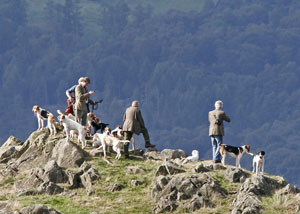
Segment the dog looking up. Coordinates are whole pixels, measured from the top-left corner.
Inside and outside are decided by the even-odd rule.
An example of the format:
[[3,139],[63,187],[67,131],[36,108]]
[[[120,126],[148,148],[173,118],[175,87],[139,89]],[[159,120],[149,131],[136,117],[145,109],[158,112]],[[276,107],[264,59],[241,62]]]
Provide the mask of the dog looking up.
[[236,167],[238,168],[242,167],[240,165],[240,161],[242,157],[245,152],[249,153],[250,151],[250,146],[248,145],[244,145],[240,147],[237,147],[224,144],[221,144],[220,147],[220,153],[222,157],[222,165],[225,166],[226,153],[227,154],[228,154],[234,158],[236,158]]
[[249,155],[253,156],[253,172],[252,170],[253,174],[255,172],[256,177],[261,169],[262,176],[264,173],[264,158],[265,152],[263,151],[261,151],[259,152],[258,153],[254,155],[253,153],[249,153]]
[[38,105],[34,105],[36,106],[33,106],[32,110],[37,118],[38,122],[38,130],[40,130],[44,128],[44,120],[47,120],[47,127],[48,127],[50,131],[50,135],[56,134],[56,130],[55,123],[56,122],[55,118],[53,114],[49,112],[44,109],[40,108]]
[[192,156],[188,156],[187,158],[184,158],[182,164],[184,164],[190,161],[198,161],[199,159],[199,152],[197,150],[193,150],[192,152]]
[[59,110],[57,110],[58,114],[59,114],[58,119],[59,120],[61,125],[63,125],[65,133],[67,138],[66,139],[68,143],[70,139],[70,132],[71,130],[75,130],[78,134],[78,139],[81,143],[82,144],[82,148],[83,150],[86,146],[86,141],[85,139],[87,131],[86,127],[83,126],[75,121],[74,121],[67,116]]

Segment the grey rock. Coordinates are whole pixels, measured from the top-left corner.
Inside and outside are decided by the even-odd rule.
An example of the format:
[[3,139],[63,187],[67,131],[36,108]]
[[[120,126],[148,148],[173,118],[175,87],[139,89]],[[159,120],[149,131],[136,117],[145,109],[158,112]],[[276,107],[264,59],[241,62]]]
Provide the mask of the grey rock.
[[192,211],[194,211],[203,207],[213,207],[212,200],[220,199],[225,197],[225,194],[216,181],[212,177],[205,173],[196,176],[178,175],[174,176],[170,178],[162,176],[158,177],[156,182],[152,190],[152,197],[157,203],[157,204],[154,210],[155,213],[170,212],[174,211],[179,205],[186,207]]
[[22,208],[19,212],[18,210],[18,214],[59,214],[61,213],[52,208],[48,206],[40,204],[35,204],[37,205],[33,205],[26,207]]
[[160,152],[156,151],[146,151],[144,154],[144,158],[146,159],[159,160],[163,160],[164,158],[164,157]]
[[91,167],[92,166],[85,161],[81,164],[80,168],[83,172],[87,172]]
[[52,182],[47,181],[47,182],[42,183],[37,189],[38,192],[43,194],[44,193],[51,195],[62,193],[64,191],[63,188],[59,187],[59,186]]
[[109,192],[113,192],[122,190],[123,187],[122,186],[119,182],[115,182],[112,186],[110,186],[108,190]]
[[233,202],[233,207],[232,214],[244,214],[261,213],[261,196],[263,195],[267,195],[272,194],[277,190],[282,188],[286,186],[286,182],[283,180],[277,180],[264,176],[260,175],[262,176],[257,176],[249,178],[247,178],[245,182],[241,185],[240,189],[236,197]]
[[25,143],[24,142],[17,138],[13,136],[10,136],[6,141],[1,147],[2,149],[2,147],[15,146],[21,146]]
[[0,163],[6,163],[11,159],[17,156],[18,152],[18,150],[16,150],[15,146],[7,146],[5,147],[1,147],[0,152]]
[[229,181],[234,183],[238,182],[242,182],[245,181],[245,178],[250,176],[250,174],[245,172],[245,171],[239,168],[227,168],[226,172],[224,177],[229,180]]
[[56,183],[67,183],[68,181],[68,177],[62,168],[58,166],[58,165],[55,160],[51,160],[44,166],[44,170],[45,170],[43,178],[44,178],[44,181],[48,181]]
[[66,175],[68,178],[69,189],[80,188],[78,187],[83,187],[83,185],[80,177],[84,172],[81,170],[80,170],[76,172],[74,172],[70,170],[66,170]]
[[128,166],[127,169],[127,174],[134,175],[142,174],[146,172],[139,166]]
[[39,186],[44,182],[42,178],[41,178],[43,173],[43,169],[38,168],[34,168],[30,173],[29,178],[25,178],[21,180],[14,183],[14,189],[15,193],[19,196],[24,195],[31,195],[36,194],[38,193],[37,188]]
[[80,176],[81,182],[86,189],[86,191],[88,194],[89,195],[93,193],[94,192],[92,186],[95,182],[101,178],[101,177],[98,172],[94,168],[90,168],[89,170],[85,172]]
[[68,168],[73,167],[79,167],[84,161],[84,154],[82,149],[76,145],[72,143],[68,142],[66,142],[66,139],[62,139],[60,140],[59,140],[53,149],[52,157],[55,159],[60,167]]
[[130,182],[132,186],[139,186],[144,184],[144,182],[137,180],[131,180],[131,182]]
[[283,188],[278,191],[277,194],[281,195],[294,194],[300,193],[300,191],[296,186],[288,184],[289,185],[287,185]]
[[194,172],[199,173],[201,173],[210,171],[212,170],[207,168],[202,164],[203,163],[199,164],[194,168]]
[[167,160],[179,158],[180,159],[188,157],[187,153],[186,153],[182,150],[180,149],[176,150],[168,149],[164,149],[161,153],[164,157],[164,159],[168,159]]
[[157,170],[155,174],[157,176],[164,175],[164,176],[168,175],[172,175],[185,172],[185,170],[183,168],[176,164],[170,161],[167,161],[161,165]]

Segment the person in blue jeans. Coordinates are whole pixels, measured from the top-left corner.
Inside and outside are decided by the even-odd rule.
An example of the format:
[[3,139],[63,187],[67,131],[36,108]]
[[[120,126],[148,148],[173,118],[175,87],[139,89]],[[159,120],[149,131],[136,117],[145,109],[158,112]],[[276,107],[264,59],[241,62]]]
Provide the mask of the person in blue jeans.
[[223,107],[223,101],[219,100],[215,102],[215,110],[210,111],[208,115],[208,119],[210,123],[209,130],[209,135],[211,139],[213,154],[212,153],[214,163],[221,163],[221,159],[222,159],[220,152],[219,147],[223,142],[223,137],[225,133],[224,130],[224,126],[223,121],[229,122],[231,121],[230,119],[222,109]]

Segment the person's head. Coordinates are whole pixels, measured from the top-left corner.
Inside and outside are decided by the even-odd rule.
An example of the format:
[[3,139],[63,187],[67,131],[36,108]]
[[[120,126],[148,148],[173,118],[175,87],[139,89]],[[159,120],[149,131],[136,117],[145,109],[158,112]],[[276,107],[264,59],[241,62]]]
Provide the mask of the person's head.
[[215,109],[222,109],[223,107],[223,102],[220,100],[219,100],[215,102]]
[[90,83],[90,79],[87,77],[80,77],[78,81],[78,83],[85,87]]
[[135,99],[132,103],[132,107],[139,107],[139,102],[136,100]]

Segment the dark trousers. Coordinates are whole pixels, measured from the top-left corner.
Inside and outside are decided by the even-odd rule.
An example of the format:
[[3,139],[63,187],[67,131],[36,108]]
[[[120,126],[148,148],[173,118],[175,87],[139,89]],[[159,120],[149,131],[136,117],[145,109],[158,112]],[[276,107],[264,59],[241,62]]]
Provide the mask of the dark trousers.
[[[145,142],[145,147],[148,144],[150,144],[150,139],[149,134],[147,128],[143,128],[142,127],[141,132],[143,135]],[[133,133],[134,132],[128,131],[124,131],[124,140],[129,140],[129,142],[132,137]],[[127,156],[129,155],[129,150],[128,152],[129,146],[129,144],[125,144],[124,147],[124,155]]]

